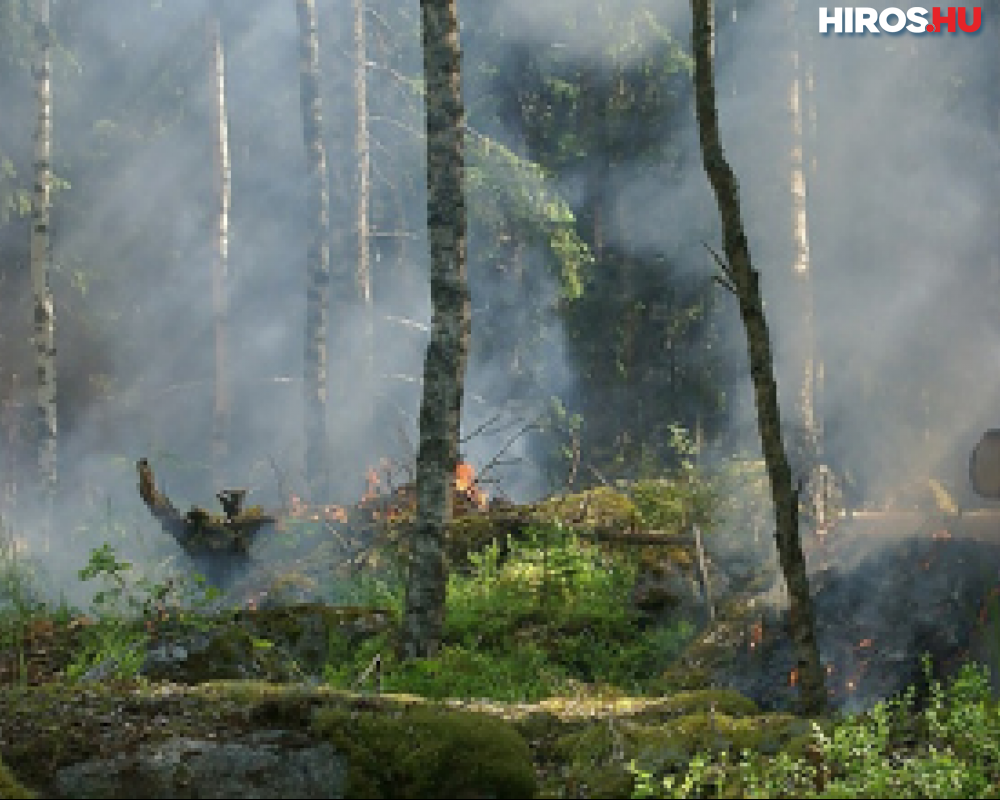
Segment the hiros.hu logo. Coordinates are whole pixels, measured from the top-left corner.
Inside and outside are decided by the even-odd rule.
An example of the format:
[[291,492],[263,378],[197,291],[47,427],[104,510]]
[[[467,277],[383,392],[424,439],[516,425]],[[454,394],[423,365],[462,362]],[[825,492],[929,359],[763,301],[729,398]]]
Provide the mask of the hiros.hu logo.
[[880,12],[873,8],[863,7],[820,7],[819,12],[819,34],[830,34],[898,33],[904,30],[911,33],[937,33],[942,31],[972,33],[980,31],[982,19],[981,7],[976,7],[968,10],[964,7],[933,7],[929,12],[926,8],[915,7],[904,10],[897,8],[887,8]]

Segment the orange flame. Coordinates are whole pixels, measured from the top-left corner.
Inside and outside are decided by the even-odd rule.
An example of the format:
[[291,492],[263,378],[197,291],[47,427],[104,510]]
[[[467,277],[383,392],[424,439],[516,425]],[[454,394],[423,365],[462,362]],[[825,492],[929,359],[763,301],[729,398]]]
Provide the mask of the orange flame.
[[475,471],[471,464],[464,462],[459,462],[456,467],[455,484],[456,489],[460,491],[469,491],[473,486],[475,478]]
[[456,491],[464,494],[467,499],[476,505],[479,509],[484,510],[489,506],[489,496],[487,492],[481,490],[476,484],[475,471],[472,465],[466,462],[459,462],[456,467],[455,486]]
[[798,668],[794,668],[790,671],[789,678],[789,685],[793,687],[797,686],[798,680]]

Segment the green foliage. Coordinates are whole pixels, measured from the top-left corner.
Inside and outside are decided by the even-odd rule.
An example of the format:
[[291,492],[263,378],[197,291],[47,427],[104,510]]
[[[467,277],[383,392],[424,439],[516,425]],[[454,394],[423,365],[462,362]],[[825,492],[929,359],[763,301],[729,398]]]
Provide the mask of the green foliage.
[[577,231],[573,211],[565,200],[554,190],[550,175],[538,164],[520,156],[498,141],[470,130],[468,140],[470,163],[465,170],[471,205],[494,226],[500,226],[500,221],[530,233],[529,238],[538,238],[545,242],[559,270],[560,285],[564,299],[578,299],[583,291],[584,271],[594,260],[589,247]]
[[107,542],[92,550],[87,565],[77,573],[81,581],[97,579],[105,585],[95,593],[92,602],[92,611],[96,618],[95,624],[84,628],[81,649],[66,670],[67,678],[78,679],[98,665],[107,665],[113,674],[122,678],[134,678],[145,659],[145,646],[149,640],[151,630],[160,625],[203,630],[208,624],[198,609],[207,609],[219,598],[218,590],[206,583],[203,576],[196,575],[187,583],[170,578],[162,582],[155,582],[143,576],[131,577],[132,564],[118,559],[114,548]]
[[[635,779],[634,797],[684,798],[710,796],[769,798],[786,797],[821,798],[869,797],[955,798],[1000,796],[1000,711],[991,696],[987,671],[983,667],[966,666],[947,689],[932,681],[929,702],[920,713],[913,708],[913,691],[898,700],[879,703],[867,713],[842,718],[829,733],[816,723],[808,756],[796,757],[786,751],[770,757],[744,750],[735,761],[724,753],[703,753],[691,761],[684,775],[656,776],[632,762],[630,769]],[[930,673],[929,662],[925,660],[925,672]]]

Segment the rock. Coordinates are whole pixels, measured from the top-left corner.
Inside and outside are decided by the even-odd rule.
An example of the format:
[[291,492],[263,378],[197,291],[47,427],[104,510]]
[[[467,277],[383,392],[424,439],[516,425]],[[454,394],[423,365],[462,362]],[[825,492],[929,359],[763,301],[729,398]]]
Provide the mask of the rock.
[[[301,746],[301,738],[284,731],[262,731],[253,732],[245,741],[222,742],[182,737],[141,745],[135,754],[121,754],[111,758],[93,759],[57,770],[55,785],[61,796],[67,798],[237,798],[344,798],[347,770],[345,759],[330,745],[326,743]],[[300,746],[292,745],[298,739]]]

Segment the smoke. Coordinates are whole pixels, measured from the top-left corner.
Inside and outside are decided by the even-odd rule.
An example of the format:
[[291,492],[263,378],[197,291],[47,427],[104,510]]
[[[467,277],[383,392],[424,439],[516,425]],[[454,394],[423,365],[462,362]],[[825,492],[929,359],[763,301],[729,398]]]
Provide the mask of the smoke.
[[[272,459],[292,489],[301,488],[303,351],[307,225],[295,9],[292,3],[187,0],[145,4],[90,0],[61,5],[55,96],[55,170],[73,179],[54,198],[55,292],[61,307],[81,310],[58,320],[63,421],[61,506],[65,529],[81,527],[82,507],[129,520],[129,531],[158,535],[135,493],[134,461],[146,455],[177,502],[215,505],[208,467],[213,370],[211,287],[211,93],[203,19],[210,8],[222,17],[233,181],[230,262],[229,374],[232,387],[232,477],[265,506],[282,500]],[[803,97],[816,337],[825,373],[820,398],[827,457],[873,494],[920,475],[945,474],[957,492],[963,485],[965,460],[981,429],[996,425],[998,254],[994,220],[998,150],[995,123],[984,112],[996,84],[984,79],[992,36],[815,36],[818,3],[799,1],[800,57],[816,78]],[[354,117],[351,12],[346,5],[319,1],[325,136],[330,166],[332,214],[330,350],[331,447],[338,480],[333,501],[359,497],[366,468],[384,457],[412,459],[429,305],[421,99],[407,79],[421,75],[418,5],[371,2],[368,86],[373,155],[372,237],[378,388],[366,394],[357,379],[364,355],[363,319],[341,300],[353,290]],[[754,261],[761,271],[786,418],[792,419],[802,318],[791,283],[791,48],[785,3],[720,4],[716,75],[724,146],[738,177]],[[560,289],[551,273],[517,285],[512,274],[538,275],[548,256],[532,246],[519,253],[496,253],[474,225],[469,238],[475,328],[464,425],[467,434],[498,418],[462,447],[473,464],[512,460],[492,473],[503,492],[522,499],[545,490],[526,432],[550,395],[570,396],[580,386],[554,306]],[[629,66],[671,36],[675,46],[687,48],[690,20],[687,2],[587,4],[573,0],[463,4],[463,43],[470,125],[523,154],[523,135],[509,114],[492,116],[478,104],[489,82],[480,68],[488,57],[498,73],[521,67],[525,52],[591,63],[598,72]],[[694,117],[683,95],[668,127],[651,132],[675,155],[666,166],[646,160],[612,166],[609,243],[634,254],[663,254],[679,275],[709,275],[714,267],[701,242],[718,246],[717,212],[698,155]],[[714,312],[734,361],[730,449],[756,446],[755,421],[736,303],[722,295]],[[30,420],[30,294],[13,276],[4,308],[18,313],[4,329],[5,353],[22,377],[19,397]],[[0,84],[3,106],[32,114],[30,73]],[[13,221],[3,231],[2,246],[24,270],[25,225]],[[514,332],[539,330],[533,349],[513,354]],[[574,208],[582,191],[572,175],[556,188]],[[15,151],[23,179],[30,174],[30,133]],[[64,552],[69,565],[98,542],[94,537]],[[528,388],[511,393],[515,373]]]

